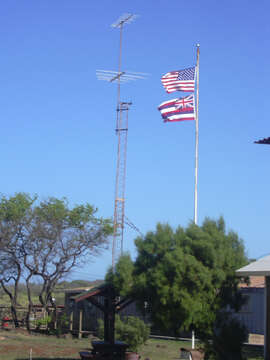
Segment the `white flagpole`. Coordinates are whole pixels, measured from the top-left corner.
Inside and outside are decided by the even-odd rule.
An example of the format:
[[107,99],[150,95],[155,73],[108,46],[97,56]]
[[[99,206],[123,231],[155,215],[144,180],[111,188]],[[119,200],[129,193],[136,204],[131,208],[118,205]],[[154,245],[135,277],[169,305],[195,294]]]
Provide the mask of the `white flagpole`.
[[195,143],[195,181],[194,202],[194,223],[197,224],[197,210],[198,196],[197,192],[198,180],[198,130],[199,132],[198,124],[199,118],[198,114],[199,106],[199,64],[200,46],[201,45],[197,44],[197,51],[196,72],[196,118]]
[[[198,124],[199,116],[198,118],[199,98],[199,64],[200,46],[201,45],[197,44],[197,51],[196,72],[196,84],[197,82],[196,89],[196,116],[195,123],[196,121],[195,134],[195,181],[194,202],[194,222],[197,226],[197,206],[198,198],[197,194],[198,176],[198,128]],[[195,332],[193,329],[192,334],[192,349],[195,349]]]

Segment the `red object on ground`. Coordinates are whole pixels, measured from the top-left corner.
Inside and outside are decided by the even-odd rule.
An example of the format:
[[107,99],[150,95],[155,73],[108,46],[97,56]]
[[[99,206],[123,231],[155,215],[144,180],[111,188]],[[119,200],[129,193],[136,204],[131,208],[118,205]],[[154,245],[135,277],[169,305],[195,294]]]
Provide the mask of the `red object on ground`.
[[5,316],[2,320],[2,328],[7,328],[9,325],[9,323],[11,319],[10,318],[6,316],[6,318]]

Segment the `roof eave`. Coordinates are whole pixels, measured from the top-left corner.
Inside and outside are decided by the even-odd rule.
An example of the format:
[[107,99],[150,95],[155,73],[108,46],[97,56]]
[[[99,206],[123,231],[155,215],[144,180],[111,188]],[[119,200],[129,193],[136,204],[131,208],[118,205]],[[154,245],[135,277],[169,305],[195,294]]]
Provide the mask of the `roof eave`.
[[255,271],[249,270],[242,270],[241,272],[241,268],[240,270],[236,271],[236,275],[240,277],[255,276],[270,276],[270,270],[268,271],[263,271],[253,270]]

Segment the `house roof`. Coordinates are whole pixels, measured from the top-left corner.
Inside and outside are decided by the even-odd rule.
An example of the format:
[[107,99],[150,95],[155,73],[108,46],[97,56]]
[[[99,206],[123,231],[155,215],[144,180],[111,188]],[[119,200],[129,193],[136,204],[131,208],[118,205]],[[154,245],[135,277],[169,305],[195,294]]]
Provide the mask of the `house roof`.
[[264,257],[241,268],[236,271],[236,275],[241,276],[270,276],[270,255],[268,255]]
[[79,294],[75,296],[74,296],[70,298],[76,301],[74,302],[79,302],[95,295],[102,295],[107,291],[108,287],[106,284],[101,284],[100,286],[91,288],[87,291],[82,292]]
[[265,286],[265,280],[264,276],[250,276],[249,278],[249,282],[248,284],[245,282],[239,284],[239,287],[242,288],[264,288]]
[[265,138],[255,141],[254,142],[254,143],[259,144],[270,144],[270,137],[266,138]]
[[88,291],[92,288],[91,286],[89,287],[90,286],[86,287],[75,288],[65,289],[64,292],[66,293],[76,293]]

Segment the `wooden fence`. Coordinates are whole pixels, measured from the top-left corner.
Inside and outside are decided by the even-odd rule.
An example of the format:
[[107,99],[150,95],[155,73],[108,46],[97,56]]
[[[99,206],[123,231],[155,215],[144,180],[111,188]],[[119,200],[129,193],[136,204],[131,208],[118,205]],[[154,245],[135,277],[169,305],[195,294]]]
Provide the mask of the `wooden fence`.
[[[56,306],[56,313],[54,308],[49,306],[49,312],[47,312],[39,305],[34,305],[32,311],[30,315],[30,321],[31,329],[36,329],[39,320],[44,320],[48,317],[49,314],[54,314],[53,319],[55,323],[54,327],[57,328],[57,323],[60,319],[64,312],[64,306]],[[3,325],[4,318],[10,318],[9,324],[11,325],[8,327],[14,327],[11,311],[9,306],[0,306],[0,320]],[[25,326],[26,318],[28,311],[27,307],[22,307],[18,306],[16,309],[17,313],[17,317],[20,325],[23,327]],[[41,328],[45,327],[43,324]],[[46,321],[44,321],[45,325]]]

